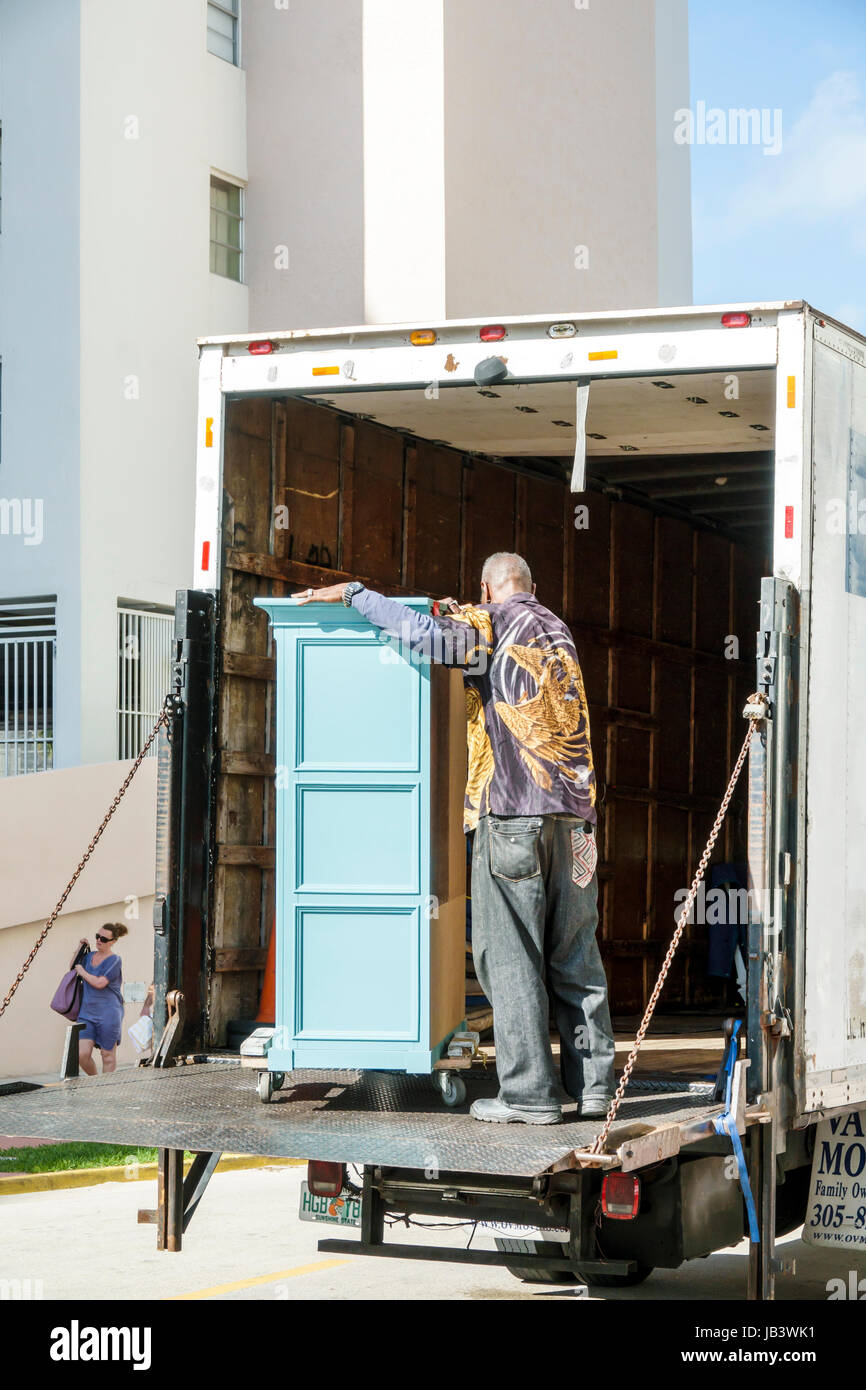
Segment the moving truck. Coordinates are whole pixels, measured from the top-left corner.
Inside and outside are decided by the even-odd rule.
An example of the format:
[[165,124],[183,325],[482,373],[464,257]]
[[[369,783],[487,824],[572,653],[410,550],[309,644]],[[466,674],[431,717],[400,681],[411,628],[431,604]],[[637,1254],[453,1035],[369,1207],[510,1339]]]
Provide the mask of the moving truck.
[[[171,736],[161,743],[157,920],[157,1033],[169,1021],[177,1051],[198,1064],[135,1073],[136,1114],[98,1104],[101,1083],[66,1082],[61,1098],[31,1095],[0,1099],[0,1131],[50,1113],[44,1132],[157,1143],[169,1165],[184,1147],[211,1154],[224,1148],[313,1159],[304,1215],[361,1228],[320,1248],[505,1264],[524,1279],[629,1283],[736,1242],[752,1229],[749,1296],[773,1297],[776,1236],[809,1221],[825,1239],[863,1239],[844,1197],[825,1213],[813,1187],[813,1164],[857,1165],[821,1135],[856,1131],[866,1098],[866,744],[861,727],[866,689],[866,340],[803,301],[265,333],[201,339],[193,585],[178,597]],[[233,1020],[255,1019],[274,908],[275,661],[267,617],[253,600],[354,578],[391,595],[476,598],[484,556],[513,549],[528,558],[540,599],[573,628],[587,689],[599,800],[600,937],[614,1015],[636,1021],[644,1011],[748,726],[741,713],[755,691],[766,699],[693,916],[672,963],[658,1008],[700,1030],[735,1012],[743,1024],[716,1079],[636,1070],[601,1155],[589,1153],[600,1126],[571,1118],[556,1128],[479,1125],[463,1109],[444,1112],[420,1077],[303,1073],[262,1106],[252,1074],[226,1058]],[[479,1221],[495,1241],[471,1250],[387,1243],[385,1214]],[[164,1244],[177,1249],[190,1189],[160,1211]],[[166,996],[180,989],[185,1013],[168,1018]]]

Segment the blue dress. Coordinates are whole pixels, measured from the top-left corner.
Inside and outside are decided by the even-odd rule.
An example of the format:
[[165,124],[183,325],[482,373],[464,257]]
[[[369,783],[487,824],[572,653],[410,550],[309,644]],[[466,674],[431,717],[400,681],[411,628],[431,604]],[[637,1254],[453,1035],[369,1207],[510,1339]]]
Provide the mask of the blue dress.
[[94,975],[107,977],[109,983],[104,987],[98,989],[84,980],[82,999],[78,1021],[85,1024],[79,1038],[93,1040],[99,1048],[109,1051],[121,1041],[123,1016],[122,979],[122,961],[118,955],[110,954],[101,960],[94,952],[90,952],[84,964],[84,969]]

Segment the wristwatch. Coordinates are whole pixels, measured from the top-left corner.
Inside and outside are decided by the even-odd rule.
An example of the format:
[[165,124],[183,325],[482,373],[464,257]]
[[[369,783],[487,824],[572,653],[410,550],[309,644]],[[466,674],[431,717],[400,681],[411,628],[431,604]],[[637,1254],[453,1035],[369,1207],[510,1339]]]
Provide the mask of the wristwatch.
[[348,608],[352,606],[352,600],[354,596],[365,588],[364,584],[358,581],[351,581],[344,586],[342,593],[342,603]]

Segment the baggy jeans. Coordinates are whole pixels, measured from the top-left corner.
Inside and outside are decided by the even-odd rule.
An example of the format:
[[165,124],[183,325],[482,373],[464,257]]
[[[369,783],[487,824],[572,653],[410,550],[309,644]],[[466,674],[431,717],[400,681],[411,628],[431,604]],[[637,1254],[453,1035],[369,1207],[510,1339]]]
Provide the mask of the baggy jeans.
[[550,1047],[549,1022],[551,1004],[561,1040],[561,1082],[567,1095],[577,1100],[608,1098],[614,1092],[614,1042],[608,1004],[606,979],[597,941],[597,881],[595,872],[585,888],[575,883],[572,829],[585,829],[583,818],[547,815],[503,817],[490,815],[480,817],[473,846],[471,877],[473,958],[478,979],[493,1007],[496,1060],[501,1100],[512,1108],[527,1110],[559,1109],[562,1097]]

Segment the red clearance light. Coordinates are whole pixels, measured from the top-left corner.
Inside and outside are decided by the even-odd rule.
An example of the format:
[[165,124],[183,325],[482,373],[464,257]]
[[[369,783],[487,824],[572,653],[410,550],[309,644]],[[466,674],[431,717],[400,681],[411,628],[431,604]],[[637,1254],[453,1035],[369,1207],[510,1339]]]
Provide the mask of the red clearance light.
[[601,1202],[603,1215],[609,1219],[626,1220],[634,1219],[638,1213],[640,1205],[640,1179],[629,1174],[612,1173],[605,1176],[602,1186]]
[[504,325],[490,325],[481,328],[479,335],[480,341],[485,342],[493,342],[500,341],[506,337],[506,330]]
[[723,314],[721,320],[722,326],[730,328],[738,328],[750,326],[751,320],[750,314],[743,312],[731,312]]
[[345,1167],[342,1163],[315,1161],[309,1161],[307,1169],[307,1180],[310,1193],[317,1196],[330,1197],[339,1196],[345,1184]]
[[784,516],[784,538],[791,539],[794,535],[794,506],[786,506]]
[[262,355],[272,353],[274,345],[270,340],[262,340],[253,342],[248,345],[248,350],[251,355]]
[[203,541],[202,546],[201,571],[206,572],[209,570],[210,554],[210,541]]

